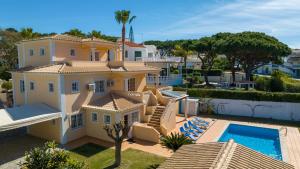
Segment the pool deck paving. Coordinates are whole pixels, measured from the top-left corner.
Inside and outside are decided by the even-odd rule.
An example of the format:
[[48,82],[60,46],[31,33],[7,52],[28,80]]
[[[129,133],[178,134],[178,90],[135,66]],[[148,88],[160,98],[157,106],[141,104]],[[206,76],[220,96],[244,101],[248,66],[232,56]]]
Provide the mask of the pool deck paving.
[[[280,135],[281,147],[283,157],[283,161],[284,161],[291,164],[295,166],[296,169],[300,169],[300,134],[298,129],[294,127],[288,127],[277,125],[264,124],[260,123],[248,122],[233,121],[227,120],[216,120],[212,126],[197,140],[197,143],[216,142],[230,123],[240,124],[254,126],[259,127],[263,127],[277,129],[280,131]],[[209,121],[213,120],[211,119],[205,119]]]

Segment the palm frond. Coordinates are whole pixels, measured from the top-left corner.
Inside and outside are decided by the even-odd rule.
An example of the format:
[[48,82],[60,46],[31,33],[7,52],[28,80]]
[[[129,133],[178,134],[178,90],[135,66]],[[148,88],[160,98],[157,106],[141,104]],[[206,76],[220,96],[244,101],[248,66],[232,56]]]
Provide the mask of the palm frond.
[[193,141],[188,138],[185,136],[181,134],[177,133],[172,133],[168,136],[162,137],[161,140],[161,144],[166,147],[173,150],[174,151],[175,151],[181,147],[182,145],[189,144],[193,144]]
[[131,24],[132,21],[136,19],[136,16],[132,16],[129,20],[129,24]]

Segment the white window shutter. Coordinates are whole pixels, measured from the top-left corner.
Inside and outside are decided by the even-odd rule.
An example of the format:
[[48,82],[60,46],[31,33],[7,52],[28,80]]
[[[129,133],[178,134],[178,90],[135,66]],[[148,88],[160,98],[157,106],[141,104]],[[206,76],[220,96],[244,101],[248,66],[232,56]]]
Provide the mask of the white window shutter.
[[128,79],[124,79],[124,90],[127,91],[128,91]]

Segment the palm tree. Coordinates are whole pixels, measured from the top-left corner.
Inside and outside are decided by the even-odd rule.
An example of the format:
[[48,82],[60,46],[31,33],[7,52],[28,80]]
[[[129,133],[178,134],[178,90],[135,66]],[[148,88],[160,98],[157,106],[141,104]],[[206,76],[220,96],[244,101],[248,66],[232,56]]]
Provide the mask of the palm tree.
[[63,33],[64,34],[72,35],[73,36],[82,37],[82,38],[87,36],[84,34],[86,33],[84,33],[80,30],[76,28],[75,28],[73,29],[72,29],[67,32]]
[[[130,27],[129,38],[131,42],[134,42],[134,36],[132,24]],[[136,16],[133,16],[129,21],[129,23],[130,25],[135,18],[136,20]]]
[[30,39],[34,37],[33,29],[31,28],[22,28],[20,32],[21,36],[25,39]]
[[175,45],[174,50],[172,52],[175,56],[182,57],[184,59],[185,75],[185,79],[187,79],[187,57],[192,54],[192,52],[189,48],[188,44],[184,44],[186,43],[179,45]]
[[93,38],[93,37],[97,38],[101,38],[102,34],[101,36],[101,31],[92,30],[92,31],[88,33],[88,37]]
[[125,52],[125,39],[126,29],[126,25],[129,21],[130,24],[136,17],[137,16],[130,16],[130,11],[128,10],[119,10],[115,12],[115,17],[116,21],[120,24],[122,24],[122,59],[124,62]]

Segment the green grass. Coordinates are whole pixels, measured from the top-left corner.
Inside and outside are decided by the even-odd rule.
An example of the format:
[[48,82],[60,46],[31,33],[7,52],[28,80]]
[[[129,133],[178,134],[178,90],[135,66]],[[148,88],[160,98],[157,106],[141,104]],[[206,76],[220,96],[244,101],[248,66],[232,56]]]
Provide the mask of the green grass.
[[[80,161],[85,161],[85,164],[86,162],[88,168],[93,169],[110,168],[110,167],[114,162],[114,149],[106,148],[93,144],[89,143],[77,148],[70,151],[70,154],[72,158]],[[129,149],[122,152],[122,163],[120,167],[118,168],[123,169],[151,169],[155,168],[165,160],[165,158],[141,151],[132,149]]]

